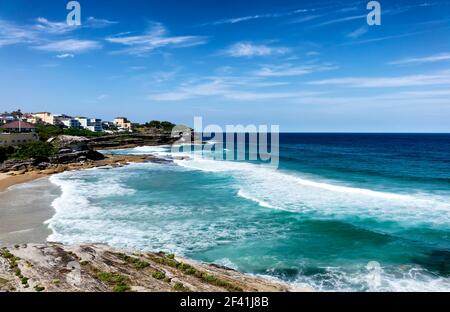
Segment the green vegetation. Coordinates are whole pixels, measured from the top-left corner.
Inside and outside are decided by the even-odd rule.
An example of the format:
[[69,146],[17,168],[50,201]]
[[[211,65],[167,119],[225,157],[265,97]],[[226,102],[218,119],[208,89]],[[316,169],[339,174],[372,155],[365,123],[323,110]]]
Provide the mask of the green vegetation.
[[149,122],[148,122],[143,125],[140,125],[136,128],[141,128],[154,129],[161,130],[167,132],[171,132],[172,130],[176,125],[170,122],[166,121],[160,121],[154,120]]
[[148,258],[154,262],[160,264],[167,265],[171,267],[176,268],[183,272],[184,274],[194,276],[200,279],[209,284],[217,286],[222,287],[230,291],[238,292],[242,292],[243,290],[241,287],[230,282],[219,278],[215,276],[199,270],[188,264],[176,261],[173,254],[166,254],[162,252],[158,254],[147,254],[147,258]]
[[181,283],[180,282],[176,282],[173,286],[173,289],[177,291],[187,292],[191,290],[190,289],[186,287]]
[[125,292],[131,290],[131,288],[127,283],[127,278],[122,275],[118,273],[104,272],[98,272],[96,277],[100,280],[113,286],[113,291],[116,292]]
[[137,269],[142,269],[148,267],[150,264],[148,262],[141,260],[138,258],[129,256],[122,253],[118,253],[120,254],[116,254],[117,257],[126,262],[132,265]]
[[99,137],[105,135],[101,132],[95,132],[85,129],[81,129],[70,128],[66,129],[63,129],[63,133],[64,135],[77,136],[81,136],[90,138],[95,137]]
[[38,142],[33,142],[25,145],[19,146],[15,152],[9,158],[20,160],[24,160],[28,159],[33,158],[37,159],[48,158],[55,155],[57,151],[50,143],[40,141],[36,141]]
[[39,285],[35,286],[34,288],[37,292],[41,292],[45,290],[45,287],[43,287]]
[[177,267],[179,263],[175,260],[166,258],[164,254],[161,254],[161,256],[157,256],[153,254],[148,254],[147,257],[154,262],[157,263],[169,266],[175,268]]
[[52,137],[59,135],[63,133],[63,129],[60,127],[44,124],[36,124],[36,132],[39,136],[40,140],[45,141]]
[[15,152],[15,148],[11,146],[6,146],[8,147],[0,147],[0,163],[10,158],[13,153]]
[[165,277],[166,277],[164,272],[157,271],[153,273],[152,276],[152,277],[156,279],[161,280],[165,279]]
[[126,292],[131,290],[131,287],[126,284],[120,284],[116,285],[113,289],[114,292]]

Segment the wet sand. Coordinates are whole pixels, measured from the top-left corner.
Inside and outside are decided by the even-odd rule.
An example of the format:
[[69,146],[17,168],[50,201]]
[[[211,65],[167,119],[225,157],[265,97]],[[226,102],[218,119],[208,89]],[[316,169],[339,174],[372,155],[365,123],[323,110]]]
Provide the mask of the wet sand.
[[0,192],[2,192],[6,190],[10,187],[14,185],[29,182],[46,176],[46,175],[34,172],[28,172],[26,173],[21,175],[17,175],[13,176],[6,173],[0,173]]
[[60,195],[60,191],[58,187],[54,185],[46,178],[42,178],[32,182],[15,185],[0,193],[0,245],[4,246],[23,243],[43,243],[51,233],[44,222],[50,219],[55,212],[51,206],[52,201]]

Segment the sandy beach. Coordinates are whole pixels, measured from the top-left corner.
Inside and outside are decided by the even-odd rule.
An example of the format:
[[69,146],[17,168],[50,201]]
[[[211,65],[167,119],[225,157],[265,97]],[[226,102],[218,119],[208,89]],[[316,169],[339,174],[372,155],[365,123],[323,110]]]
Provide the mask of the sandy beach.
[[8,184],[19,181],[22,182],[30,182],[16,185],[0,193],[0,245],[7,245],[25,243],[41,243],[46,241],[46,239],[51,232],[44,223],[46,221],[51,218],[54,212],[51,206],[52,201],[60,194],[59,188],[53,185],[47,178],[43,178],[33,181],[31,180],[39,178],[33,175],[28,176],[20,176],[21,179],[14,179],[12,180],[6,179]]
[[51,206],[52,201],[60,195],[60,190],[48,180],[48,176],[54,174],[66,171],[80,170],[105,166],[123,166],[129,163],[151,161],[158,161],[157,158],[150,156],[117,156],[109,155],[103,160],[98,161],[91,163],[81,164],[60,165],[48,170],[23,172],[12,175],[9,173],[0,173],[0,245],[7,245],[25,243],[43,243],[51,232],[44,223],[46,221],[51,218],[54,212]]
[[28,182],[45,177],[46,175],[34,172],[29,172],[31,173],[26,173],[21,175],[17,175],[13,176],[6,173],[0,173],[0,192],[2,192],[14,185]]

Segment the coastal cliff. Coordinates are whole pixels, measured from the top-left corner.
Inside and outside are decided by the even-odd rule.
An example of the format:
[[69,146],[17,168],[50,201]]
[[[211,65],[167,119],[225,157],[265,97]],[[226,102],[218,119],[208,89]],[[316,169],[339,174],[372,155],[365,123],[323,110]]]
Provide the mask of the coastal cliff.
[[0,291],[35,292],[123,292],[131,291],[142,292],[161,292],[174,291],[197,292],[203,291],[261,292],[284,292],[292,290],[299,291],[305,289],[292,289],[287,285],[263,278],[247,275],[228,268],[211,264],[200,263],[170,254],[162,253],[134,253],[114,249],[105,245],[94,245],[67,246],[55,243],[45,244],[26,244],[0,249]]

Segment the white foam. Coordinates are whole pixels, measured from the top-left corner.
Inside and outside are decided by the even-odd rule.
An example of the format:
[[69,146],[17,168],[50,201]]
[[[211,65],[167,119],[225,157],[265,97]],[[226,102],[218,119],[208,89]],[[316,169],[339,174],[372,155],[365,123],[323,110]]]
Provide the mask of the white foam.
[[340,291],[349,292],[358,291],[381,292],[446,292],[450,291],[450,278],[438,277],[427,272],[421,268],[413,267],[402,268],[398,266],[394,268],[382,268],[378,279],[375,284],[372,278],[372,274],[367,272],[362,269],[353,268],[352,272],[345,272],[340,268],[330,267],[326,268],[324,273],[309,276],[299,275],[296,281],[292,283],[294,286],[301,287],[305,285],[309,285],[318,291]]
[[256,198],[254,198],[245,193],[243,190],[239,190],[237,195],[244,198],[255,202],[259,204],[259,206],[267,208],[271,208],[275,209],[277,208],[273,206],[264,201],[260,200]]
[[244,198],[257,202],[263,207],[279,209],[301,213],[311,213],[318,217],[357,218],[373,218],[383,221],[391,221],[400,222],[406,225],[426,225],[450,228],[450,200],[431,195],[417,194],[408,195],[377,191],[340,185],[336,182],[332,183],[319,181],[313,181],[295,174],[281,171],[267,166],[240,162],[220,161],[203,158],[199,156],[188,159],[174,161],[175,163],[185,168],[207,172],[226,173],[233,177],[240,189],[238,195]]

